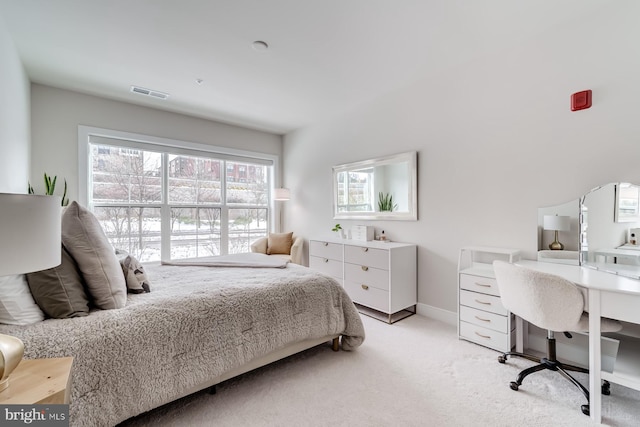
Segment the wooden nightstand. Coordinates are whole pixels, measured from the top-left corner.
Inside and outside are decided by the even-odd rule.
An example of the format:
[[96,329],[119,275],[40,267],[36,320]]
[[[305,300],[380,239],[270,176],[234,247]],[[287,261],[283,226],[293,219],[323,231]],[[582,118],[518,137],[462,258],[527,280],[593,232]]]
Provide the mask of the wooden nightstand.
[[16,369],[11,373],[8,388],[0,393],[0,404],[70,404],[72,357],[22,360]]

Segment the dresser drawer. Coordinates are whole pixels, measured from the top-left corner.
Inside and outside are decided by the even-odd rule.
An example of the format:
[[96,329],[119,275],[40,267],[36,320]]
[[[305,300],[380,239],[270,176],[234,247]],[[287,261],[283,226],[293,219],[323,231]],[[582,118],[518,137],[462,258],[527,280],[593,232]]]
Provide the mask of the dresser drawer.
[[385,250],[358,246],[345,245],[345,262],[365,266],[388,270],[389,268],[389,251]]
[[370,307],[385,313],[389,313],[389,292],[373,287],[345,280],[344,287],[346,291],[354,302]]
[[345,263],[344,266],[345,271],[344,272],[345,281],[372,286],[385,291],[389,291],[389,273],[387,270],[383,270],[371,267]]
[[515,342],[515,329],[514,329],[508,333],[504,332],[500,332],[465,322],[460,321],[460,337],[479,344],[502,351],[510,351],[511,349],[509,345],[510,342]]
[[343,245],[340,244],[321,241],[311,240],[309,244],[309,255],[324,258],[336,260],[342,262],[343,258],[343,254],[342,249]]
[[460,290],[460,304],[466,306],[501,315],[506,316],[508,312],[501,303],[500,297],[463,290]]
[[[461,305],[460,308],[460,320],[468,323],[505,333],[508,329],[508,317],[497,314],[484,311]],[[515,319],[515,315],[511,314],[512,326]]]
[[336,260],[314,256],[309,256],[309,267],[313,269],[338,279],[342,280],[342,270],[343,266],[342,262]]
[[496,280],[492,278],[488,278],[479,276],[464,274],[460,274],[460,288],[467,290],[499,296],[499,292]]

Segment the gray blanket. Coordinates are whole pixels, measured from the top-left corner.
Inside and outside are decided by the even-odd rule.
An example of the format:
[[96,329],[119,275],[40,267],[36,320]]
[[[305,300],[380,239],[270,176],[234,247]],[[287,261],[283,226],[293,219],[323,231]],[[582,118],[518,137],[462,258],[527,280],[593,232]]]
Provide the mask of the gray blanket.
[[25,358],[74,356],[70,413],[71,426],[111,426],[175,398],[191,388],[270,352],[307,338],[319,338],[333,334],[342,334],[342,349],[352,350],[364,341],[364,330],[360,317],[350,299],[338,283],[305,267],[290,264],[286,269],[266,268],[223,268],[145,265],[153,292],[146,294],[129,294],[126,307],[115,310],[98,310],[83,318],[65,319],[51,319],[29,326],[0,325],[0,332],[17,336],[25,342]]

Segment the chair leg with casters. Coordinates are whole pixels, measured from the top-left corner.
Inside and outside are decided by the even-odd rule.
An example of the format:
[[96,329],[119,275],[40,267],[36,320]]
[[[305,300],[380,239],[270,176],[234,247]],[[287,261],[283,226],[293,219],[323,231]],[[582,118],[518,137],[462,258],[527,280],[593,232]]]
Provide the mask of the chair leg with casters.
[[509,357],[515,357],[513,356],[525,358],[532,361],[536,362],[540,362],[540,358],[530,355],[524,353],[514,352],[506,352],[499,356],[498,357],[498,362],[504,364],[508,358]]
[[[510,382],[510,389],[517,391],[525,378],[529,375],[547,369],[558,372],[565,378],[576,386],[583,394],[587,400],[587,404],[581,406],[581,410],[585,415],[589,415],[589,391],[571,375],[567,371],[579,372],[588,374],[590,370],[573,365],[560,363],[556,358],[556,344],[553,332],[548,330],[547,343],[547,357],[539,358],[526,354],[514,352],[506,352],[498,357],[498,362],[504,364],[509,356],[514,356],[523,357],[529,360],[541,362],[538,365],[532,366],[521,371],[518,375],[515,381]],[[602,394],[606,395],[610,395],[610,382],[604,381],[602,387]]]

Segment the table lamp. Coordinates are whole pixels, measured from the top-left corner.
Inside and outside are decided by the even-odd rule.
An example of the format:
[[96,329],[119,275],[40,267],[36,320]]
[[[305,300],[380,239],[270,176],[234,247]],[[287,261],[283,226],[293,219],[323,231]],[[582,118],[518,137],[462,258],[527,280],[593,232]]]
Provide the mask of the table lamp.
[[570,216],[545,215],[543,221],[543,228],[546,230],[551,230],[555,231],[554,241],[549,245],[549,249],[554,250],[564,250],[564,245],[558,241],[558,231],[570,231]]
[[[47,269],[61,264],[61,198],[57,196],[46,196],[0,193],[0,276],[17,275]],[[9,376],[21,361],[24,353],[24,345],[20,339],[9,335],[0,334],[0,392],[9,386]]]

